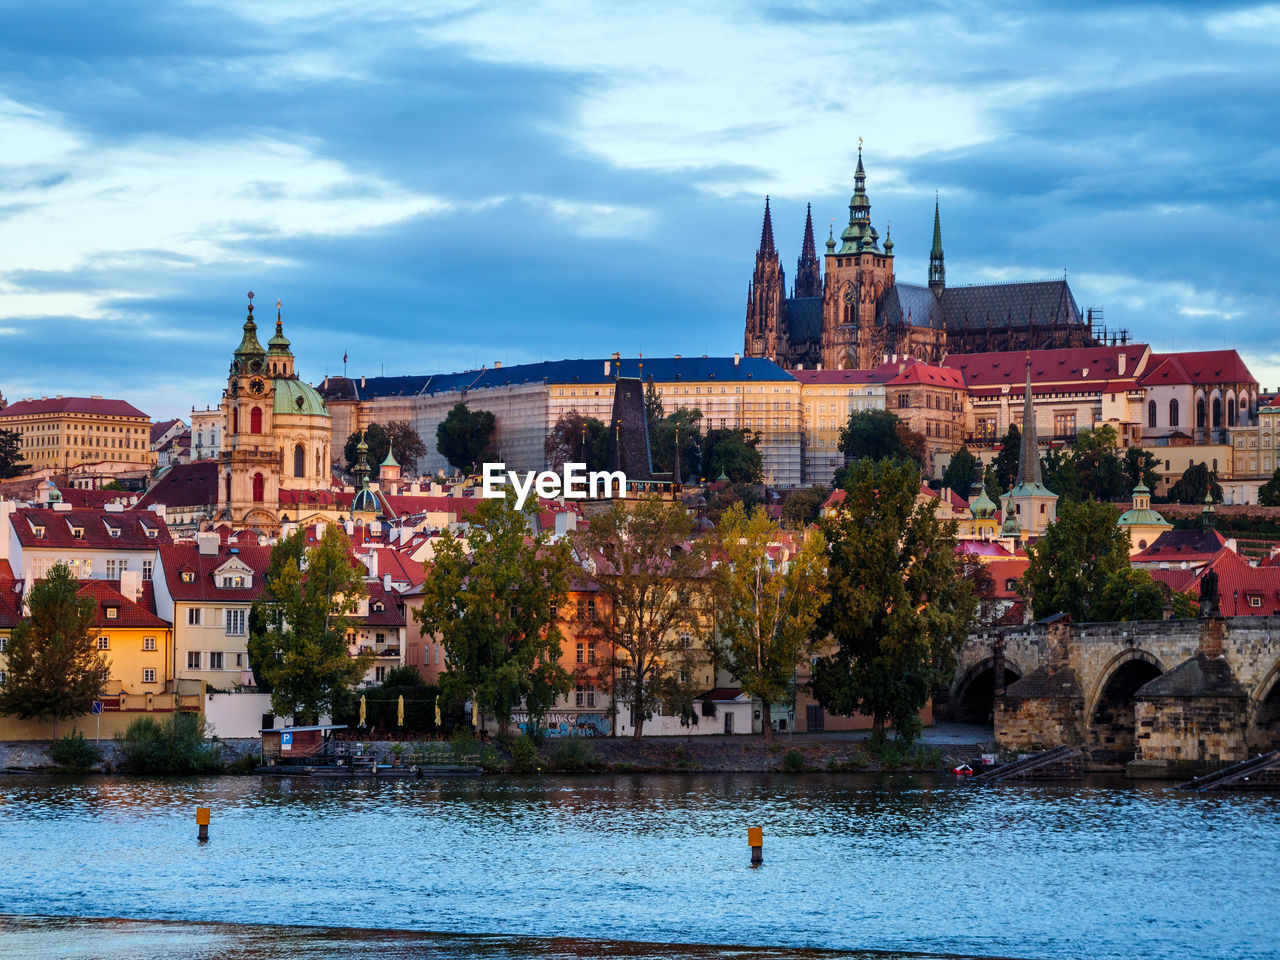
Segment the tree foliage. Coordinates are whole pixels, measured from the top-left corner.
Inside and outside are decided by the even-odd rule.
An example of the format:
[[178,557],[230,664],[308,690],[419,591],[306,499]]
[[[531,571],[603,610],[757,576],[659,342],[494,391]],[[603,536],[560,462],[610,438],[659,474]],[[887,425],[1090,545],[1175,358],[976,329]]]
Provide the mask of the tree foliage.
[[458,402],[438,426],[436,440],[438,452],[459,472],[475,471],[485,455],[490,452],[496,422],[493,413],[483,410],[471,411],[464,402]]
[[702,476],[711,481],[724,474],[732,483],[759,483],[763,477],[763,468],[761,454],[757,448],[759,436],[749,431],[740,429],[718,429],[710,429],[703,440]]
[[865,458],[875,460],[909,457],[897,429],[901,422],[898,416],[889,410],[876,410],[854,411],[839,433],[839,450],[852,460]]
[[1060,502],[1056,522],[1049,526],[1042,537],[1028,548],[1029,564],[1020,583],[1020,591],[1030,602],[1037,619],[1061,612],[1069,613],[1076,622],[1101,619],[1096,608],[1104,584],[1117,572],[1128,568],[1129,542],[1127,533],[1116,524],[1120,513],[1111,505],[1089,500]]
[[1015,424],[1010,424],[1005,436],[1001,442],[1001,448],[992,466],[994,476],[995,490],[988,483],[988,495],[998,503],[1000,497],[1011,489],[1017,474],[1022,440],[1020,428]]
[[650,446],[651,460],[655,473],[671,473],[675,468],[675,451],[678,439],[680,450],[680,463],[681,481],[687,481],[705,475],[702,471],[703,455],[703,439],[699,427],[702,415],[700,410],[681,407],[671,414],[660,418],[650,432]]
[[818,617],[826,600],[825,542],[819,532],[805,538],[798,550],[785,559],[777,556],[778,544],[790,541],[762,508],[748,512],[737,504],[724,515],[717,531],[715,595],[718,632],[717,645],[724,665],[741,684],[743,691],[762,702],[763,730],[766,739],[772,739],[771,704],[782,703],[788,697],[797,666],[810,644]]
[[514,709],[523,701],[532,721],[540,721],[558,697],[571,689],[571,677],[559,664],[562,636],[557,625],[557,606],[563,604],[569,585],[571,557],[567,543],[552,543],[548,534],[531,535],[529,519],[533,506],[519,512],[507,498],[483,499],[472,519],[465,539],[446,533],[437,544],[432,571],[422,588],[423,604],[414,614],[426,633],[438,635],[445,650],[447,667],[440,677],[442,699],[455,704],[474,698],[482,709],[495,715],[504,734]]
[[1126,495],[1130,495],[1139,484],[1145,485],[1150,491],[1155,491],[1162,475],[1157,471],[1158,459],[1149,451],[1137,446],[1130,446],[1125,452],[1122,462]]
[[21,475],[28,469],[24,464],[24,458],[21,452],[21,434],[17,431],[5,429],[0,429],[0,479],[9,478]]
[[955,521],[941,521],[935,514],[937,499],[917,503],[921,477],[913,463],[864,460],[852,465],[845,501],[834,517],[824,519],[821,526],[828,544],[829,599],[820,622],[820,633],[830,635],[835,649],[825,648],[813,667],[812,690],[825,709],[845,716],[859,711],[873,717],[873,735],[882,739],[886,723],[892,723],[901,739],[912,741],[922,727],[918,714],[935,689],[954,668],[956,652],[963,640],[975,605],[972,583],[960,576]]
[[1125,566],[1112,574],[1104,581],[1096,604],[1095,619],[1105,621],[1162,620],[1165,606],[1165,594],[1159,582],[1147,571]]
[[53,722],[55,739],[58,721],[88,714],[109,676],[109,663],[96,648],[96,604],[91,597],[79,595],[80,585],[66,565],[59,563],[50,568],[45,579],[35,582],[27,598],[29,613],[12,629],[7,652],[7,682],[0,690],[0,712],[24,719]]
[[1218,503],[1222,501],[1223,493],[1214,473],[1210,470],[1205,462],[1190,464],[1178,480],[1169,489],[1168,496],[1171,501],[1187,504],[1203,504],[1207,492],[1211,495],[1212,501]]
[[1259,488],[1259,504],[1263,506],[1280,506],[1280,466],[1273,473],[1272,477]]
[[830,494],[830,488],[823,486],[816,486],[805,488],[797,488],[790,491],[785,497],[782,507],[782,516],[784,523],[794,528],[803,528],[818,521],[821,506]]
[[585,417],[576,410],[570,410],[560,416],[544,441],[544,452],[548,468],[559,472],[565,463],[585,463],[588,471],[609,470],[609,454],[610,440],[608,426],[596,418]]
[[942,477],[942,486],[951,489],[961,496],[967,499],[974,484],[978,477],[978,461],[967,448],[963,446],[954,453]]
[[126,730],[115,737],[120,747],[124,767],[131,772],[151,775],[208,773],[222,768],[221,748],[207,739],[205,725],[197,712],[175,711],[162,718],[143,716],[131,722]]
[[634,737],[641,737],[644,723],[683,674],[693,678],[700,650],[705,651],[711,623],[706,577],[708,567],[707,544],[692,539],[692,518],[682,506],[653,497],[627,503],[615,501],[576,536],[573,546],[604,606],[604,615],[590,625],[590,636],[607,644],[614,652],[615,698],[628,704]]
[[248,644],[250,661],[271,687],[272,712],[314,724],[321,714],[331,712],[336,698],[347,688],[360,681],[372,662],[373,653],[350,654],[348,637],[353,617],[366,593],[361,572],[349,555],[347,538],[338,525],[329,524],[318,544],[308,549],[303,528],[276,544],[270,557],[262,596],[255,603],[251,623],[261,625],[261,632],[251,632]]
[[[371,478],[376,478],[380,472],[380,467],[390,450],[406,475],[416,475],[419,460],[427,455],[427,449],[420,436],[408,421],[389,421],[385,424],[372,423],[362,433],[368,448],[367,456],[371,471]],[[355,431],[348,437],[344,447],[344,455],[348,469],[353,469],[358,461],[357,446],[362,435],[361,431]]]

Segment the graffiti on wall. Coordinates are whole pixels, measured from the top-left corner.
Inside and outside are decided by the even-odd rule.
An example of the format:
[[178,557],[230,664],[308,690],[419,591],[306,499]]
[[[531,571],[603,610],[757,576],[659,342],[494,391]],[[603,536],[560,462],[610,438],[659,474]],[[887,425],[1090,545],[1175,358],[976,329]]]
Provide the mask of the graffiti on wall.
[[[538,732],[548,737],[556,738],[581,737],[606,737],[610,735],[610,720],[607,715],[596,713],[576,713],[561,712],[546,714],[538,726]],[[513,717],[522,733],[532,733],[529,717],[527,713],[515,713]]]

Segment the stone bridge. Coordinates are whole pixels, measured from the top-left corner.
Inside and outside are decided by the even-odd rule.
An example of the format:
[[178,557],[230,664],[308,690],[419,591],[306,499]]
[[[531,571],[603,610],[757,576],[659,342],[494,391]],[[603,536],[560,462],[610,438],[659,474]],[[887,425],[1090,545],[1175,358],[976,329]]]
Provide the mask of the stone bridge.
[[949,699],[950,716],[957,721],[993,722],[999,748],[1024,752],[1066,745],[1084,746],[1094,769],[1117,769],[1129,763],[1131,773],[1180,774],[1245,758],[1249,753],[1280,748],[1280,617],[1246,617],[1075,625],[1061,617],[1029,626],[992,629],[970,635],[962,648]]

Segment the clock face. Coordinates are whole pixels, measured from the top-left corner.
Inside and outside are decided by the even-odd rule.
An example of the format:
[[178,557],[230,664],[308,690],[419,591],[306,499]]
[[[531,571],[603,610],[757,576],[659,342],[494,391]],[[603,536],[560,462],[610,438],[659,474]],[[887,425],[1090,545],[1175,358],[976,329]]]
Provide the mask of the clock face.
[[265,390],[266,386],[264,381],[262,378],[254,377],[249,383],[249,389],[252,394],[257,395],[261,395]]
[[850,287],[845,290],[844,299],[847,304],[853,304],[856,298],[854,289]]

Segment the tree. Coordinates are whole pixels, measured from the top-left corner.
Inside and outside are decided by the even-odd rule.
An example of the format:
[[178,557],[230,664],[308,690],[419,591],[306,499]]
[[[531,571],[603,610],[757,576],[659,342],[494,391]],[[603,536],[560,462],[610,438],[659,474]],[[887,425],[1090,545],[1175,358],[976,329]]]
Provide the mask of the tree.
[[1103,621],[1163,620],[1165,597],[1160,584],[1145,570],[1134,569],[1126,566],[1111,574],[1103,584],[1096,606],[1095,617]]
[[347,688],[359,682],[372,662],[373,653],[350,654],[348,635],[352,627],[352,617],[366,593],[360,569],[350,556],[348,540],[339,526],[330,523],[316,546],[306,547],[306,532],[301,528],[274,546],[266,573],[264,595],[253,605],[258,614],[250,620],[266,627],[261,633],[249,635],[248,650],[251,663],[270,686],[273,713],[294,717],[300,722],[315,723],[321,714],[331,712],[336,698]]
[[783,560],[776,557],[777,549],[787,538],[762,508],[748,512],[737,504],[724,515],[717,532],[717,574],[715,585],[719,653],[725,666],[740,683],[744,692],[762,702],[764,739],[772,739],[771,706],[787,698],[799,662],[812,639],[813,630],[826,599],[825,542],[819,532],[804,539],[798,551]]
[[784,522],[793,528],[803,528],[817,522],[822,505],[830,494],[830,488],[823,486],[794,489],[787,494],[782,506],[782,517]]
[[106,491],[125,491],[123,485],[116,479],[112,479],[100,485],[98,489]]
[[454,705],[470,698],[497,717],[502,734],[506,734],[513,710],[523,701],[532,722],[539,722],[559,696],[571,690],[571,677],[559,664],[562,636],[557,625],[557,607],[563,604],[569,585],[571,558],[567,542],[552,543],[549,534],[530,535],[531,504],[518,511],[510,498],[483,499],[471,520],[466,538],[445,533],[437,543],[431,574],[422,586],[423,604],[415,614],[425,633],[438,635],[445,650],[447,666],[440,679],[442,697]]
[[977,478],[978,461],[966,447],[962,446],[952,457],[942,477],[942,486],[954,491],[967,499],[971,489]]
[[1016,424],[1011,424],[1001,444],[1001,448],[993,464],[996,489],[993,493],[988,486],[989,496],[996,500],[1011,489],[1017,474],[1021,447],[1021,432]]
[[874,460],[909,457],[897,428],[901,422],[897,415],[887,410],[867,410],[852,412],[846,425],[841,428],[839,436],[839,449],[851,460],[867,458]]
[[1125,452],[1122,462],[1122,468],[1124,476],[1125,496],[1129,496],[1138,485],[1143,484],[1151,491],[1155,490],[1162,476],[1157,472],[1158,461],[1151,452],[1136,446],[1130,446]]
[[1097,427],[1080,431],[1077,435],[1071,460],[1076,474],[1078,487],[1085,495],[1101,501],[1114,501],[1128,498],[1132,487],[1126,489],[1123,465],[1116,452],[1118,448],[1118,437],[1114,427],[1107,423]]
[[917,502],[921,476],[913,463],[863,460],[853,465],[845,500],[834,516],[823,519],[822,529],[828,544],[829,598],[819,623],[819,635],[829,635],[835,649],[822,645],[813,669],[812,690],[820,705],[834,713],[848,716],[858,711],[873,717],[873,737],[883,739],[886,723],[892,723],[901,739],[911,742],[922,727],[918,714],[938,685],[954,670],[956,652],[964,639],[976,603],[971,583],[960,575],[955,521],[941,521],[935,514],[937,499]]
[[475,470],[483,456],[490,451],[496,423],[492,412],[480,410],[470,411],[465,402],[458,402],[437,428],[437,450],[457,470],[462,472]]
[[1259,488],[1259,504],[1263,506],[1280,506],[1280,466],[1273,473],[1272,478]]
[[682,672],[691,678],[698,663],[699,649],[705,650],[711,622],[706,581],[708,566],[705,543],[692,539],[692,518],[681,505],[653,497],[625,502],[615,501],[575,536],[574,549],[584,566],[584,574],[605,604],[604,616],[591,623],[591,637],[606,642],[614,652],[611,667],[616,678],[614,698],[628,704],[634,737],[642,737],[643,724]]
[[0,712],[27,720],[52,721],[55,740],[59,721],[87,714],[109,677],[109,662],[96,650],[96,606],[92,598],[79,595],[80,585],[65,564],[54,564],[43,580],[35,582],[27,598],[29,613],[15,625],[8,643],[7,683],[0,689]]
[[1205,462],[1190,464],[1168,492],[1169,499],[1175,502],[1187,504],[1203,504],[1207,492],[1211,495],[1213,502],[1222,502],[1222,487],[1217,482],[1215,474],[1209,470]]
[[703,441],[703,474],[709,481],[725,474],[733,483],[759,483],[763,475],[762,459],[757,447],[759,440],[758,435],[742,429],[710,429]]
[[1041,461],[1042,474],[1044,485],[1059,496],[1061,502],[1074,502],[1086,499],[1087,495],[1081,482],[1081,476],[1074,453],[1065,449],[1051,449],[1046,452]]
[[650,436],[653,436],[658,425],[665,417],[664,405],[652,379],[646,383],[645,396],[645,412]]
[[675,451],[678,436],[680,450],[680,469],[682,481],[701,477],[703,442],[699,427],[702,411],[681,407],[670,415],[660,419],[650,435],[651,462],[655,473],[671,473],[675,468]]
[[0,479],[18,476],[26,471],[27,467],[23,465],[24,458],[21,452],[21,432],[4,429],[0,429]]
[[575,409],[561,415],[544,441],[544,452],[548,468],[559,471],[565,463],[585,463],[588,471],[609,470],[609,428],[597,418],[585,417]]
[[363,435],[367,448],[367,459],[371,469],[371,477],[376,478],[380,472],[380,468],[390,450],[406,474],[416,474],[419,459],[427,454],[426,446],[408,421],[390,421],[386,424],[371,423],[364,431],[356,431],[349,435],[344,446],[344,455],[348,469],[353,469],[359,460],[357,447]]
[[1129,566],[1129,541],[1127,533],[1116,524],[1120,513],[1111,505],[1089,500],[1060,502],[1057,521],[1049,526],[1042,537],[1028,548],[1029,563],[1018,589],[1031,602],[1036,619],[1061,612],[1069,613],[1076,622],[1100,619],[1097,610],[1090,611],[1090,602],[1097,604],[1103,586],[1111,576]]

